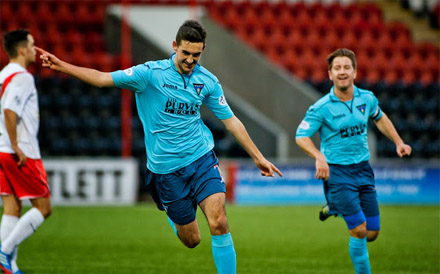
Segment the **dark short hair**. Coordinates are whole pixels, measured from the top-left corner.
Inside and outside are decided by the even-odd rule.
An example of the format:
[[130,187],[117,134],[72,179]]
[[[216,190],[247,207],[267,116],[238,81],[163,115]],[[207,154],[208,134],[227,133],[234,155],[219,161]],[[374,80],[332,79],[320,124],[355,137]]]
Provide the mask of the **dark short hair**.
[[181,41],[184,40],[194,43],[202,42],[205,46],[205,40],[207,35],[205,30],[201,25],[200,23],[194,20],[186,20],[180,27],[176,35],[176,39],[177,45],[180,45]]
[[28,38],[29,33],[30,35],[30,31],[26,29],[19,29],[12,31],[8,32],[3,35],[3,47],[9,57],[10,58],[14,58],[18,56],[18,50],[19,46],[27,46]]
[[332,68],[332,63],[335,58],[344,56],[350,58],[350,59],[352,62],[353,69],[356,69],[357,65],[356,57],[354,52],[348,49],[344,48],[341,48],[336,50],[327,57],[328,69],[329,70],[333,69]]

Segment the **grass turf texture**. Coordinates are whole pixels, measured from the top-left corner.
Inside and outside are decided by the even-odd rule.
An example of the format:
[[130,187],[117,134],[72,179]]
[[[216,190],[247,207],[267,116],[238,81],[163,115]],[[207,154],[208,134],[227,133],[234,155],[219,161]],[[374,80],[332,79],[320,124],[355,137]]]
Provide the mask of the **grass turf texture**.
[[[131,207],[54,207],[52,216],[30,238],[23,242],[19,249],[19,267],[26,273],[216,273],[211,253],[211,239],[205,218],[198,209],[198,217],[202,235],[202,242],[194,249],[188,249],[182,245],[168,225],[165,213],[158,211],[153,205],[148,204]],[[343,218],[330,218],[323,223],[318,220],[319,206],[281,206],[265,207],[227,206],[227,212],[237,255],[237,273],[354,273],[348,252],[348,233]],[[440,237],[440,206],[381,206],[382,229],[379,238],[374,242],[368,244],[372,273],[440,273],[439,253]]]

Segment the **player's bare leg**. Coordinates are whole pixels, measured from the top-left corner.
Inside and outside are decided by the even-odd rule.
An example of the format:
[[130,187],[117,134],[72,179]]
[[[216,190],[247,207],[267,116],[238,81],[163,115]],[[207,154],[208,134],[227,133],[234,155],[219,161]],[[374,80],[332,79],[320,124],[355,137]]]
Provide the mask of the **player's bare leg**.
[[367,273],[365,274],[371,273],[369,260],[369,256],[367,246],[367,228],[366,221],[360,225],[354,228],[349,230],[350,237],[349,246],[349,253],[353,263],[356,273]]
[[[33,207],[24,214],[18,221],[4,241],[2,238],[1,252],[9,256],[13,253],[14,249],[20,245],[24,240],[33,234],[36,230],[44,221],[51,213],[51,204],[49,198],[37,198],[31,200]],[[10,212],[12,213],[17,211],[17,209],[21,207],[21,201],[17,207],[17,204],[14,210],[11,206]],[[7,198],[6,201],[12,203],[14,200]]]
[[43,198],[39,198],[33,199],[31,201],[33,207],[39,210],[46,220],[50,216],[52,212],[52,211],[50,199],[42,197]]
[[369,230],[367,232],[367,241],[370,242],[375,241],[379,234],[379,231],[375,231]]
[[14,216],[19,217],[21,216],[22,204],[21,200],[20,200],[14,196],[10,195],[4,195],[6,196],[2,196],[1,195],[4,208],[4,215]]
[[212,253],[218,273],[236,273],[236,255],[231,235],[229,232],[225,208],[225,193],[215,193],[201,202],[200,205],[208,221],[208,224],[210,228],[212,241]]
[[225,234],[229,232],[225,208],[225,193],[216,193],[211,195],[205,199],[200,203],[200,206],[205,215],[207,219],[210,230],[212,235],[221,235]]
[[195,247],[200,243],[201,239],[199,227],[197,219],[194,220],[194,221],[186,225],[182,225],[174,224],[177,229],[177,233],[179,238],[185,246],[190,247],[188,248],[193,248]]

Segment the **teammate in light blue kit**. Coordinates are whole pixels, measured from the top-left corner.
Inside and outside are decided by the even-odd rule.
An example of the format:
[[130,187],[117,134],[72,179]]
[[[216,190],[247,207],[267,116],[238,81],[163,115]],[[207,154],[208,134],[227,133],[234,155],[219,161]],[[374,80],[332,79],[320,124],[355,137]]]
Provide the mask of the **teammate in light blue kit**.
[[39,48],[44,67],[63,72],[96,86],[115,86],[135,91],[138,113],[144,128],[147,159],[146,184],[159,209],[166,210],[170,224],[181,241],[189,248],[197,246],[201,239],[196,214],[197,205],[200,206],[208,221],[212,237],[212,252],[218,273],[236,273],[236,256],[225,212],[225,183],[220,174],[217,158],[212,150],[214,146],[213,136],[200,117],[200,106],[205,103],[249,154],[260,169],[263,176],[274,176],[274,172],[282,176],[281,172],[270,162],[266,160],[250,138],[243,124],[236,118],[228,105],[219,82],[215,76],[197,63],[205,47],[206,32],[198,22],[189,20],[180,27],[173,43],[174,54],[167,60],[149,62],[121,71],[106,73],[86,68],[74,66],[60,60],[53,55]]
[[[380,131],[395,143],[397,154],[401,157],[411,154],[411,147],[403,142],[387,115],[380,109],[377,99],[371,91],[360,89],[353,84],[356,76],[356,61],[355,54],[347,49],[339,49],[328,56],[329,76],[334,85],[328,94],[323,97],[310,107],[297,130],[296,137],[296,143],[309,155],[315,159],[316,172],[315,177],[323,180],[326,199],[328,204],[320,213],[320,219],[324,220],[331,215],[342,215],[348,227],[350,236],[349,245],[349,252],[356,273],[371,273],[367,245],[367,241],[373,241],[377,238],[380,228],[380,219],[373,172],[368,162],[370,156],[368,146],[367,134],[368,120],[372,118]],[[310,138],[317,132],[320,134],[321,142],[320,150],[318,150]]]

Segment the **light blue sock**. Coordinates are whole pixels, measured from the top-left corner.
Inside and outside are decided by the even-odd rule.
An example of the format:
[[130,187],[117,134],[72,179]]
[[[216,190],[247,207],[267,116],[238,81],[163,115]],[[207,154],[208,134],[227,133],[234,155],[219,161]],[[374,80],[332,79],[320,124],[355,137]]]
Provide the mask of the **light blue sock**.
[[232,238],[230,233],[222,235],[212,235],[212,250],[213,256],[217,270],[219,274],[236,274],[236,255],[234,247]]
[[353,264],[356,274],[371,274],[369,259],[369,255],[368,253],[366,237],[362,239],[356,238],[350,236],[349,245],[349,253],[352,260]]
[[178,235],[177,229],[173,221],[168,217],[168,220],[169,224],[173,230],[176,235],[177,237]]

